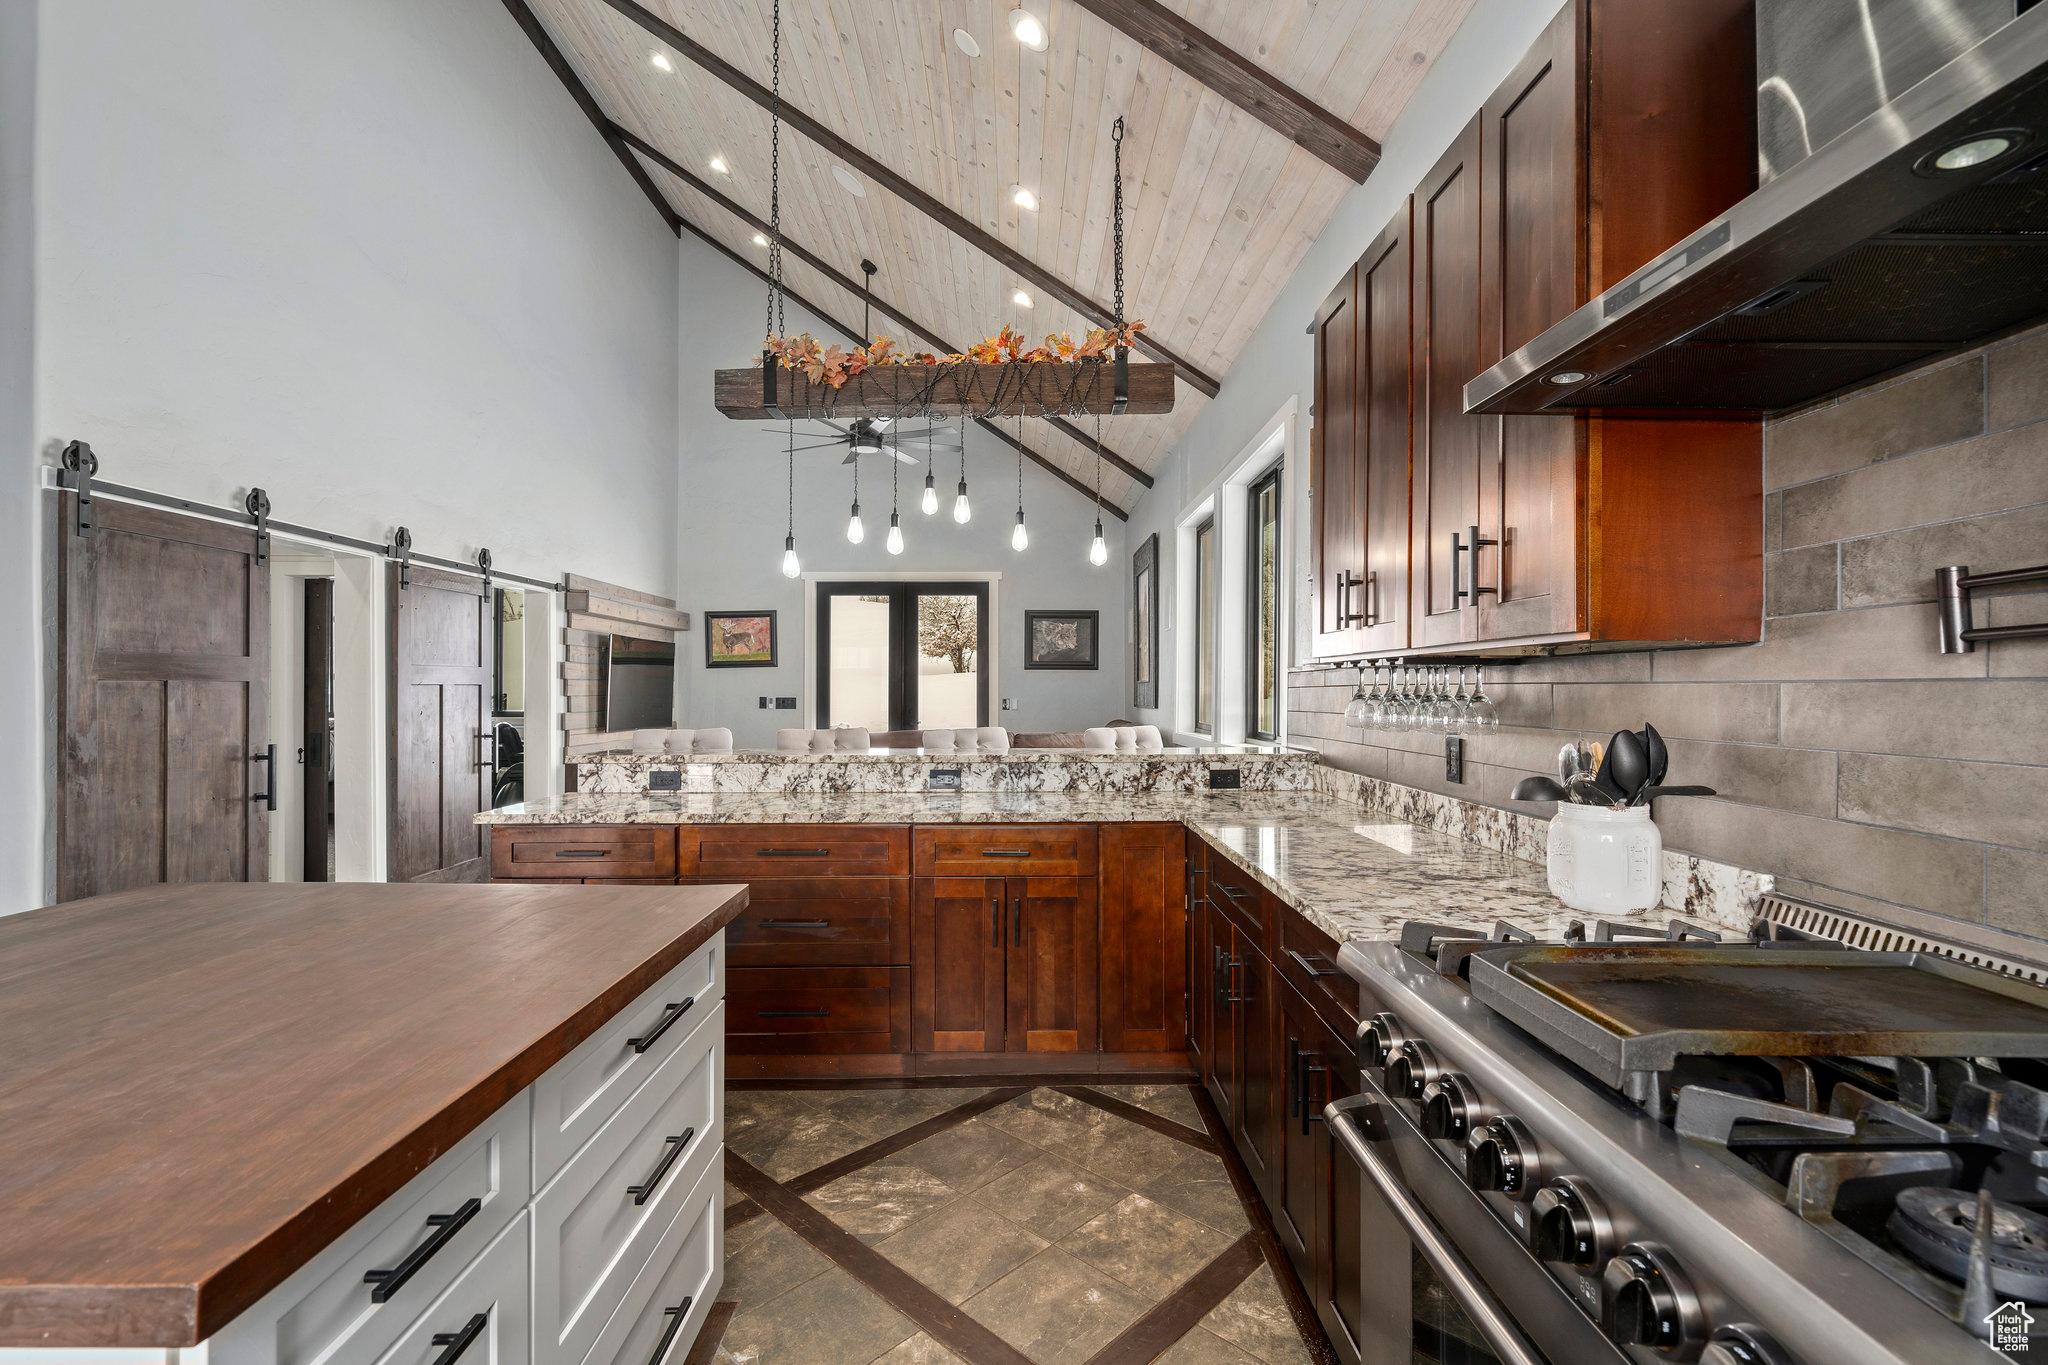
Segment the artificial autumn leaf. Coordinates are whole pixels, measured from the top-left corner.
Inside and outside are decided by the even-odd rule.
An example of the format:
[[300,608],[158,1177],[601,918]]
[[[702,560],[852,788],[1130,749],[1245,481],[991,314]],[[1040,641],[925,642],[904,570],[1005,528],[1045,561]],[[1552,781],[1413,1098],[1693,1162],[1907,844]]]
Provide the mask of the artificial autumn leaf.
[[847,379],[878,367],[909,365],[938,366],[968,363],[993,364],[1020,363],[1028,364],[1102,360],[1114,348],[1130,346],[1147,325],[1135,320],[1122,328],[1090,328],[1078,346],[1067,332],[1047,334],[1043,345],[1026,349],[1023,336],[1007,323],[998,333],[973,344],[966,351],[940,356],[928,352],[898,353],[894,339],[882,335],[850,352],[835,344],[827,348],[808,333],[767,337],[763,349],[776,357],[783,368],[805,373],[813,382],[841,388]]

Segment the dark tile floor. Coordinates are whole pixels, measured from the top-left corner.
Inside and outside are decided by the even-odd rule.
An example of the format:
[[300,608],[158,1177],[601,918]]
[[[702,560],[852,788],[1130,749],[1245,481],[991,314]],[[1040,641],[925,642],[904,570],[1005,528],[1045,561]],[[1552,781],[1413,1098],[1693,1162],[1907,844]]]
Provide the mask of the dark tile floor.
[[[1311,1360],[1187,1086],[1103,1086],[1068,1094],[1056,1089],[736,1090],[727,1095],[727,1243],[723,1299],[734,1305],[719,1347],[692,1358],[748,1365],[1084,1365],[1143,1365],[1307,1365]],[[1114,1110],[1121,1104],[1170,1122],[1147,1125]]]

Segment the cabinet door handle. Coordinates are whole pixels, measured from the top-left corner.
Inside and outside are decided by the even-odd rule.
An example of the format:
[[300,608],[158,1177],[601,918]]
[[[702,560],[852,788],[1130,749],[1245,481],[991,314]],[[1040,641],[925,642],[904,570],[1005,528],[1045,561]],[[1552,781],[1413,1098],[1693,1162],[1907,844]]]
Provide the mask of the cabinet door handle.
[[1032,855],[1030,849],[993,848],[980,850],[980,856],[1002,858],[1027,858]]
[[637,1054],[645,1053],[677,1020],[694,1005],[693,996],[679,1002],[673,1002],[666,1005],[663,1014],[651,1031],[644,1036],[629,1038],[628,1043]]
[[481,1199],[473,1197],[464,1202],[453,1214],[430,1214],[426,1221],[433,1234],[410,1252],[392,1270],[375,1269],[365,1272],[364,1281],[374,1286],[370,1296],[373,1303],[382,1304],[396,1294],[412,1276],[445,1247],[481,1209]]
[[798,849],[792,848],[764,848],[756,850],[756,856],[763,857],[829,857],[832,850],[824,848]]
[[1222,969],[1224,974],[1225,992],[1221,1003],[1244,1003],[1247,998],[1244,994],[1231,990],[1229,983],[1230,974],[1244,966],[1243,957],[1234,957],[1223,956],[1222,961]]
[[692,1305],[694,1296],[688,1296],[676,1307],[665,1308],[662,1313],[670,1319],[647,1365],[661,1365],[672,1345],[676,1335],[687,1316]]
[[1356,617],[1362,624],[1369,625],[1378,624],[1378,612],[1377,608],[1378,594],[1377,571],[1368,571],[1361,583],[1366,587],[1365,599],[1366,603],[1365,609]]
[[1321,1107],[1309,1096],[1309,1077],[1313,1074],[1326,1072],[1327,1068],[1313,1060],[1318,1054],[1304,1050],[1300,1055],[1300,1078],[1298,1083],[1302,1101],[1300,1116],[1300,1135],[1305,1138],[1310,1136],[1310,1123],[1323,1121]]
[[821,929],[829,927],[830,921],[822,919],[814,920],[762,920],[757,922],[759,927],[766,928],[793,929]]
[[832,1013],[828,1007],[818,1009],[764,1009],[757,1012],[760,1018],[827,1018]]
[[686,1129],[681,1135],[666,1137],[664,1154],[644,1183],[627,1187],[627,1193],[631,1195],[636,1206],[646,1204],[694,1136],[694,1127]]
[[1301,1055],[1298,1040],[1290,1037],[1287,1041],[1287,1055],[1284,1080],[1288,1118],[1298,1117],[1303,1097],[1299,1083],[1299,1067]]
[[558,849],[553,852],[554,858],[585,859],[601,859],[610,856],[610,850],[600,849]]
[[1340,975],[1340,971],[1333,968],[1322,968],[1315,965],[1320,956],[1314,957],[1303,954],[1296,950],[1290,948],[1283,950],[1304,970],[1312,977],[1317,978]]
[[1453,603],[1454,609],[1468,594],[1461,585],[1460,574],[1460,557],[1464,550],[1459,532],[1453,531],[1450,535],[1450,572]]
[[1471,564],[1471,583],[1470,594],[1475,600],[1478,596],[1492,594],[1497,595],[1497,588],[1482,587],[1479,583],[1479,550],[1483,547],[1497,546],[1499,542],[1494,539],[1481,537],[1479,525],[1474,524],[1469,527]]
[[1023,942],[1021,923],[1021,895],[1012,899],[1012,941],[1014,946],[1021,946]]
[[991,907],[992,942],[991,947],[1002,947],[1002,894],[998,892],[992,896]]
[[473,1315],[459,1331],[451,1333],[434,1333],[429,1344],[446,1348],[429,1365],[452,1365],[467,1350],[488,1324],[488,1313],[480,1312]]

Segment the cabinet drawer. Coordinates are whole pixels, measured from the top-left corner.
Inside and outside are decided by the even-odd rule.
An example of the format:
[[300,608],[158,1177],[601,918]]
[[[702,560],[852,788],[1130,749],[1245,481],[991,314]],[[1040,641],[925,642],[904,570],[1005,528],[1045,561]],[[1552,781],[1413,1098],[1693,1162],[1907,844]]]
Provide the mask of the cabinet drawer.
[[748,881],[834,875],[907,875],[909,868],[907,829],[893,826],[747,825],[720,826],[681,826],[677,838],[680,871],[685,876]]
[[1077,877],[1093,877],[1096,872],[1096,832],[1093,826],[1034,825],[1010,826],[964,825],[919,828],[915,833],[916,874],[925,877],[981,877],[1023,874]]
[[531,1325],[527,1254],[527,1226],[523,1212],[401,1336],[377,1365],[432,1365],[458,1351],[461,1365],[528,1365],[531,1360]]
[[725,947],[722,935],[716,936],[542,1075],[533,1085],[533,1187],[543,1187],[572,1155],[678,1050],[694,1043],[725,994]]
[[831,968],[737,968],[731,973],[728,1036],[735,1053],[905,1053],[909,1048],[910,1014],[909,967],[839,967]]
[[[222,1365],[371,1365],[519,1213],[529,1198],[529,1100],[523,1093],[454,1145],[405,1187],[215,1336],[208,1358]],[[375,1282],[367,1278],[372,1272],[396,1272]],[[524,1236],[518,1238],[523,1266]]]
[[688,1358],[722,1283],[722,1200],[715,1197],[722,1190],[722,1168],[713,1166],[700,1179],[594,1344],[585,1364],[676,1365]]
[[544,825],[499,825],[491,831],[491,868],[493,880],[512,881],[571,878],[586,879],[672,879],[676,871],[676,843],[673,826],[659,825],[556,826]]
[[717,1165],[722,1148],[723,1006],[714,1006],[686,1046],[679,1048],[570,1161],[533,1201],[533,1331],[537,1365],[580,1365],[698,1180]]
[[909,963],[910,884],[908,878],[844,877],[752,882],[749,908],[725,930],[732,965],[738,967],[896,965]]
[[1210,902],[1218,907],[1264,952],[1267,941],[1270,896],[1252,876],[1222,854],[1213,851],[1208,859],[1207,895]]
[[1276,949],[1274,959],[1277,968],[1324,1021],[1348,1037],[1358,1022],[1357,983],[1337,967],[1336,958],[1339,944],[1297,912],[1277,902],[1273,905]]

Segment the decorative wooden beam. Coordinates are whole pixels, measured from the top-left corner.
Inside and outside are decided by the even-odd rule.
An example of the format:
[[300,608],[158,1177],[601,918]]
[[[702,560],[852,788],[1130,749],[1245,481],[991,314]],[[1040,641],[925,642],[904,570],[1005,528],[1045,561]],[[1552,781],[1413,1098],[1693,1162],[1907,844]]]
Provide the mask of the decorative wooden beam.
[[1359,183],[1363,183],[1382,157],[1382,147],[1373,139],[1154,0],[1075,0],[1076,4]]
[[[785,123],[999,263],[1102,327],[1114,322],[1111,310],[1056,276],[785,100],[780,113]],[[694,64],[764,109],[773,104],[772,92],[668,22],[632,0],[605,0],[610,6],[658,38]],[[1175,365],[1179,376],[1206,395],[1216,396],[1221,383],[1148,333],[1140,335],[1136,347]]]
[[583,85],[559,48],[524,0],[503,0],[507,8],[580,109],[601,135],[675,235],[681,236],[682,219],[632,153],[614,133],[612,124]]
[[[765,234],[770,224],[631,130],[615,123],[607,124],[608,134],[621,140],[750,227]],[[876,310],[897,319],[911,332],[927,340],[941,353],[960,353],[962,348],[941,336],[937,331],[886,300],[871,293],[867,295]],[[786,235],[782,240],[785,250],[852,294],[863,294],[863,285]],[[1102,459],[1148,490],[1155,485],[1151,475],[1106,445],[1101,448]],[[1048,423],[1084,446],[1093,446],[1093,437],[1062,417],[1047,417]]]
[[[848,377],[840,388],[814,382],[801,371],[778,367],[771,376],[761,365],[715,370],[715,405],[725,416],[739,420],[778,421],[786,418],[844,420],[850,417],[927,415],[935,418],[983,415],[1042,417],[1054,412],[1111,412],[1114,399],[1114,365],[1108,362],[1049,361],[1029,363],[975,363],[887,365]],[[1126,413],[1163,414],[1173,406],[1172,365],[1154,363],[1129,365]]]
[[[1092,501],[1097,498],[1094,490],[1047,458],[1003,431],[993,423],[976,417],[978,425]],[[701,239],[725,256],[765,283],[770,279],[767,272],[685,217],[681,222],[683,228]],[[862,340],[854,329],[836,319],[826,310],[785,288],[789,300],[826,322],[848,339],[858,343]],[[1129,521],[1129,513],[1116,504],[1104,498],[1099,505],[1120,520]]]

